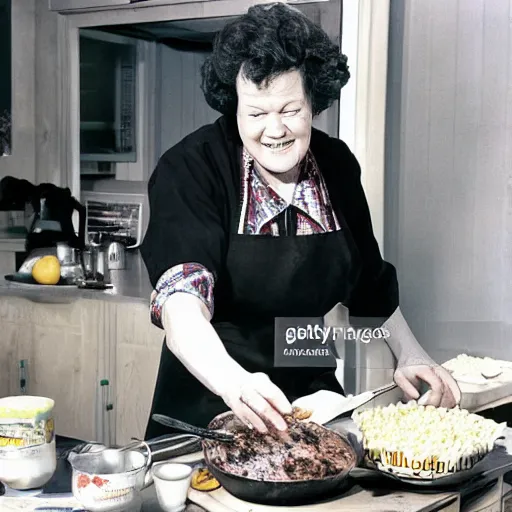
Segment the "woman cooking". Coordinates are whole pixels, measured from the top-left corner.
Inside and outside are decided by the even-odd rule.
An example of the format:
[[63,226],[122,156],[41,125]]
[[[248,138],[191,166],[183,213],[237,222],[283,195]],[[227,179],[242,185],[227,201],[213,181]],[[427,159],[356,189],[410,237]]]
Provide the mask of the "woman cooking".
[[[252,7],[247,14],[228,24],[215,38],[213,53],[202,67],[203,91],[208,104],[223,115],[214,123],[197,130],[166,152],[161,158],[149,182],[150,222],[141,250],[154,290],[151,307],[152,321],[166,332],[151,413],[165,414],[203,427],[216,415],[230,408],[242,421],[264,433],[270,423],[282,430],[287,428],[282,416],[290,412],[293,399],[324,389],[343,392],[332,370],[323,368],[274,368],[274,318],[278,317],[322,317],[340,302],[356,317],[384,317],[390,335],[387,341],[398,362],[395,380],[408,398],[418,398],[421,380],[430,386],[429,404],[453,407],[461,397],[456,382],[421,349],[399,310],[397,277],[394,267],[382,259],[372,231],[369,211],[361,184],[359,164],[344,142],[312,128],[312,118],[330,106],[349,77],[346,59],[320,28],[298,11],[283,4]],[[146,434],[148,439],[168,432],[150,419]]]

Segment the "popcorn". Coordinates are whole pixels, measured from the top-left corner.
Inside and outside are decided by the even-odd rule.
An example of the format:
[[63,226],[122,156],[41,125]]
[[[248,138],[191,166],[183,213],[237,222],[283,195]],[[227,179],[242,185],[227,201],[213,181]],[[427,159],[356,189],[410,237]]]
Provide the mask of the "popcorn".
[[411,401],[406,404],[391,405],[353,413],[353,419],[363,434],[363,444],[367,454],[366,461],[382,470],[392,472],[400,476],[416,478],[434,478],[470,468],[492,450],[495,442],[503,433],[506,423],[498,424],[492,420],[486,419],[459,408],[449,409],[418,405],[417,401]]

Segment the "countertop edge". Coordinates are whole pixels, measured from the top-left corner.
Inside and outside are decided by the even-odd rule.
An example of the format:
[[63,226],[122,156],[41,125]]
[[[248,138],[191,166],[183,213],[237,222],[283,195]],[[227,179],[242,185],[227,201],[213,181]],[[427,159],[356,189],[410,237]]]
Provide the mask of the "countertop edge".
[[145,304],[149,310],[152,288],[147,271],[138,250],[126,251],[126,267],[122,270],[110,270],[110,278],[113,288],[101,290],[82,289],[74,286],[70,287],[35,285],[13,282],[5,279],[4,275],[0,275],[0,296],[14,296],[41,303],[70,303],[80,299],[110,301],[122,303],[132,303]]
[[108,290],[88,290],[72,287],[59,289],[54,287],[50,288],[41,287],[32,289],[28,288],[29,285],[20,286],[12,283],[4,279],[0,279],[0,297],[14,297],[23,298],[34,302],[47,303],[70,303],[81,299],[88,300],[98,300],[112,302],[125,302],[136,303],[145,305],[149,308],[149,297],[144,297],[125,295],[116,291],[115,287]]

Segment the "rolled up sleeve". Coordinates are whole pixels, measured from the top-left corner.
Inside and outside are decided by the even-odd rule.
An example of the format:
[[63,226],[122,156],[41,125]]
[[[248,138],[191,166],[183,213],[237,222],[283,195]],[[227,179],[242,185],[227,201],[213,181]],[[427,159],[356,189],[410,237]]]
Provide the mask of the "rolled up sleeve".
[[214,306],[213,299],[215,281],[224,264],[226,247],[226,230],[222,212],[223,201],[215,175],[199,149],[196,151],[186,150],[180,145],[174,147],[162,156],[149,181],[148,188],[150,215],[148,226],[141,248],[141,253],[154,291],[151,298],[151,320],[156,325],[162,328],[161,317],[162,307],[169,296],[178,291],[191,293],[199,297],[205,303],[212,314]]
[[164,303],[171,295],[177,292],[182,292],[192,294],[201,300],[207,307],[213,318],[214,306],[214,299],[213,295],[214,285],[214,279],[213,274],[200,264],[194,263],[188,263],[177,265],[165,272],[158,281],[155,291],[151,299],[151,322],[158,327],[162,328],[161,314]]

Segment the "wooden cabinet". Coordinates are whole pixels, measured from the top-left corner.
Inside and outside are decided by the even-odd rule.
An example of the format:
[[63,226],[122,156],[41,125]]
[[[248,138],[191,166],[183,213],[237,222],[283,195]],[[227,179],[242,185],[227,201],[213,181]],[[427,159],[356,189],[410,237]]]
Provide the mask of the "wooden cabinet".
[[2,328],[0,360],[0,397],[17,394],[21,393],[19,363],[23,358],[24,349],[31,339],[31,331],[28,326],[18,325],[13,322],[2,322]]
[[19,362],[23,359],[32,342],[32,326],[26,322],[26,306],[24,301],[13,298],[8,299],[4,297],[0,299],[0,343],[1,348],[0,355],[0,397],[21,394],[20,381]]
[[[22,394],[20,362],[24,361],[26,382],[25,390],[26,394],[50,397],[55,401],[55,420],[57,433],[62,435],[90,439],[95,439],[95,384],[98,372],[97,354],[98,350],[98,338],[87,334],[86,317],[77,302],[69,304],[48,304],[34,303],[21,298],[0,297],[0,332],[2,332],[2,357],[0,361],[2,368],[0,376],[0,392],[2,396]],[[99,305],[93,301],[89,301],[89,312]]]
[[149,414],[163,340],[163,331],[153,326],[150,321],[148,306],[141,302],[120,302],[101,300],[79,300],[63,304],[48,304],[17,297],[0,296],[0,330],[1,334],[0,369],[0,396],[18,395],[22,393],[20,385],[20,361],[24,361],[26,380],[26,394],[50,397],[55,401],[55,420],[57,434],[109,444],[127,444],[132,437],[143,438]]
[[117,444],[124,444],[130,441],[131,437],[143,438],[149,416],[164,337],[164,332],[151,324],[149,317],[149,310],[147,305],[130,303],[119,303],[117,307],[115,359],[115,410],[115,438]]

